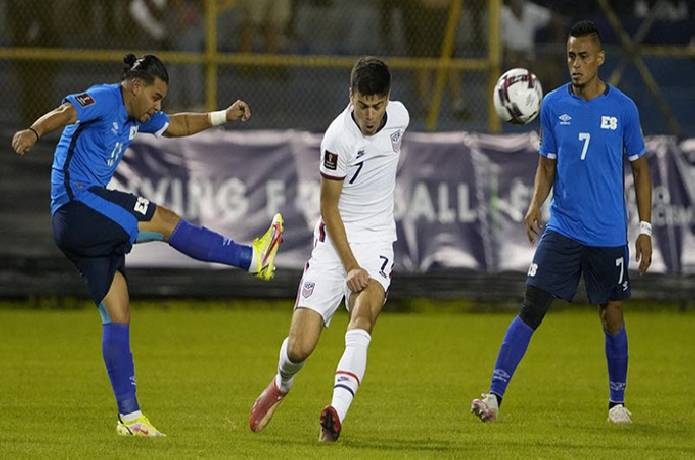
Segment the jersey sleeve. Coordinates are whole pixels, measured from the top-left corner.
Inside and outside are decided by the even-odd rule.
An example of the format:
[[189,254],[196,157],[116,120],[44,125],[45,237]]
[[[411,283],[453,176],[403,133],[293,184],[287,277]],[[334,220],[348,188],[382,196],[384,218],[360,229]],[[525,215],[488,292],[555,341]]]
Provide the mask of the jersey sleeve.
[[625,155],[629,161],[634,161],[641,157],[645,152],[645,146],[639,118],[639,112],[634,102],[630,100],[626,107],[623,135],[623,146]]
[[340,180],[345,178],[347,174],[348,155],[348,151],[334,129],[334,126],[331,126],[324,136],[320,149],[320,171],[321,175],[330,179],[336,179]]
[[402,104],[400,104],[402,108],[404,119],[404,130],[405,130],[409,127],[410,121],[410,115],[406,107]]
[[165,132],[169,125],[169,116],[165,113],[161,111],[157,111],[147,122],[141,124],[139,128],[139,132],[153,133],[156,136],[160,136]]
[[552,120],[548,99],[546,98],[543,102],[541,107],[540,124],[541,133],[540,136],[541,137],[539,153],[540,155],[549,159],[557,159],[557,146],[555,136],[552,127],[551,118]]
[[99,119],[106,115],[117,111],[119,102],[115,97],[112,89],[106,86],[100,87],[98,86],[90,88],[86,91],[81,93],[66,96],[63,101],[68,102],[73,106],[77,113],[77,121],[83,123],[90,121]]

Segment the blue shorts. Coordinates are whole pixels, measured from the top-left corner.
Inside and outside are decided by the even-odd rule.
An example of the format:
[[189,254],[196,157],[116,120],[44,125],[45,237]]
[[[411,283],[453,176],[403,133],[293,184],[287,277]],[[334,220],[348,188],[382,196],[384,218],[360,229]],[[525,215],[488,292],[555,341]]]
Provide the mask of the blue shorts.
[[528,273],[527,284],[543,290],[558,298],[571,301],[575,294],[581,276],[583,276],[588,299],[591,304],[603,304],[610,300],[622,300],[630,297],[631,287],[627,267],[629,260],[628,246],[610,247],[595,247],[587,246],[553,231],[546,231],[541,237]]
[[53,235],[57,246],[76,266],[87,283],[90,297],[99,305],[109,291],[116,269],[125,274],[125,254],[129,253],[138,235],[138,221],[150,221],[156,209],[156,204],[131,194],[98,187],[92,187],[75,195],[73,200],[60,207],[52,216]]

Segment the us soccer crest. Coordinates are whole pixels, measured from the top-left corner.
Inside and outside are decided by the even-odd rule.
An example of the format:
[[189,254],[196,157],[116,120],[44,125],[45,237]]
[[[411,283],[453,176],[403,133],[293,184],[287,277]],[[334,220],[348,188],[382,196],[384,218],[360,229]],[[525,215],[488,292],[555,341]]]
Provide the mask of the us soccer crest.
[[307,298],[312,295],[315,286],[315,282],[312,282],[309,281],[305,282],[302,288],[302,296],[306,298]]
[[398,153],[400,150],[402,138],[400,129],[390,135],[390,136],[392,147],[394,151],[394,152]]

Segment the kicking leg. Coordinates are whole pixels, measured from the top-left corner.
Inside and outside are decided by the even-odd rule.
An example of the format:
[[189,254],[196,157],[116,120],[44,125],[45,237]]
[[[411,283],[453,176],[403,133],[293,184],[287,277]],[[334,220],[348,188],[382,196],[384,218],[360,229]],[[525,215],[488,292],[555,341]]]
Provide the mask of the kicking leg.
[[624,395],[626,386],[628,362],[628,342],[623,318],[622,301],[609,301],[608,303],[599,305],[599,314],[605,335],[605,350],[609,376],[610,397],[609,402],[609,421],[615,423],[631,423],[630,412],[624,407]]
[[282,241],[283,225],[283,220],[280,214],[275,215],[267,232],[262,236],[256,239],[251,246],[239,244],[234,241],[204,227],[192,224],[172,211],[158,205],[151,221],[140,221],[138,225],[139,235],[138,242],[157,240],[166,241],[176,250],[198,260],[210,262],[215,262],[238,267],[257,274],[259,278],[266,280],[272,279],[274,272],[274,257]]
[[516,316],[507,330],[498,354],[490,385],[490,390],[488,394],[483,394],[481,399],[476,399],[472,401],[471,411],[484,422],[491,422],[496,420],[497,415],[501,401],[507,386],[526,351],[534,332],[541,323],[544,316],[551,304],[553,299],[552,295],[529,284],[526,291],[524,302],[520,313]]
[[354,305],[351,310],[351,317],[345,337],[345,350],[339,362],[336,370],[334,387],[331,405],[325,407],[321,413],[320,422],[321,426],[320,441],[331,442],[338,440],[342,424],[365,373],[368,347],[371,340],[371,334],[385,301],[385,294],[384,289],[380,283],[374,280],[370,280],[367,288],[356,295],[351,296],[350,300]]
[[278,367],[278,372],[254,403],[249,419],[249,427],[254,432],[259,432],[267,426],[271,419],[274,412],[282,400],[291,389],[295,376],[302,368],[306,359],[311,355],[318,342],[323,324],[323,319],[319,313],[308,308],[298,307],[294,312],[288,337],[283,341],[280,351]]
[[149,420],[141,413],[139,404],[136,397],[134,366],[129,340],[129,298],[126,281],[121,272],[116,271],[109,291],[99,306],[102,315],[103,325],[102,351],[107,370],[117,403],[119,412],[119,421],[117,425],[117,433],[121,435],[148,436],[165,436],[150,424]]

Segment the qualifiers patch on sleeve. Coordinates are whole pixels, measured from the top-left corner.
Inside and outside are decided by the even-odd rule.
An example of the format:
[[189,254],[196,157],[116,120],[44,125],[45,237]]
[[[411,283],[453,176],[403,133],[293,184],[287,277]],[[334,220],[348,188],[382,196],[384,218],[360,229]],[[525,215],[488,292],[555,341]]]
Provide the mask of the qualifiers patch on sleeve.
[[95,99],[87,93],[83,93],[75,97],[76,101],[81,105],[79,106],[86,107],[95,104]]
[[325,168],[333,170],[337,170],[338,156],[338,155],[329,151],[326,151],[324,163]]

